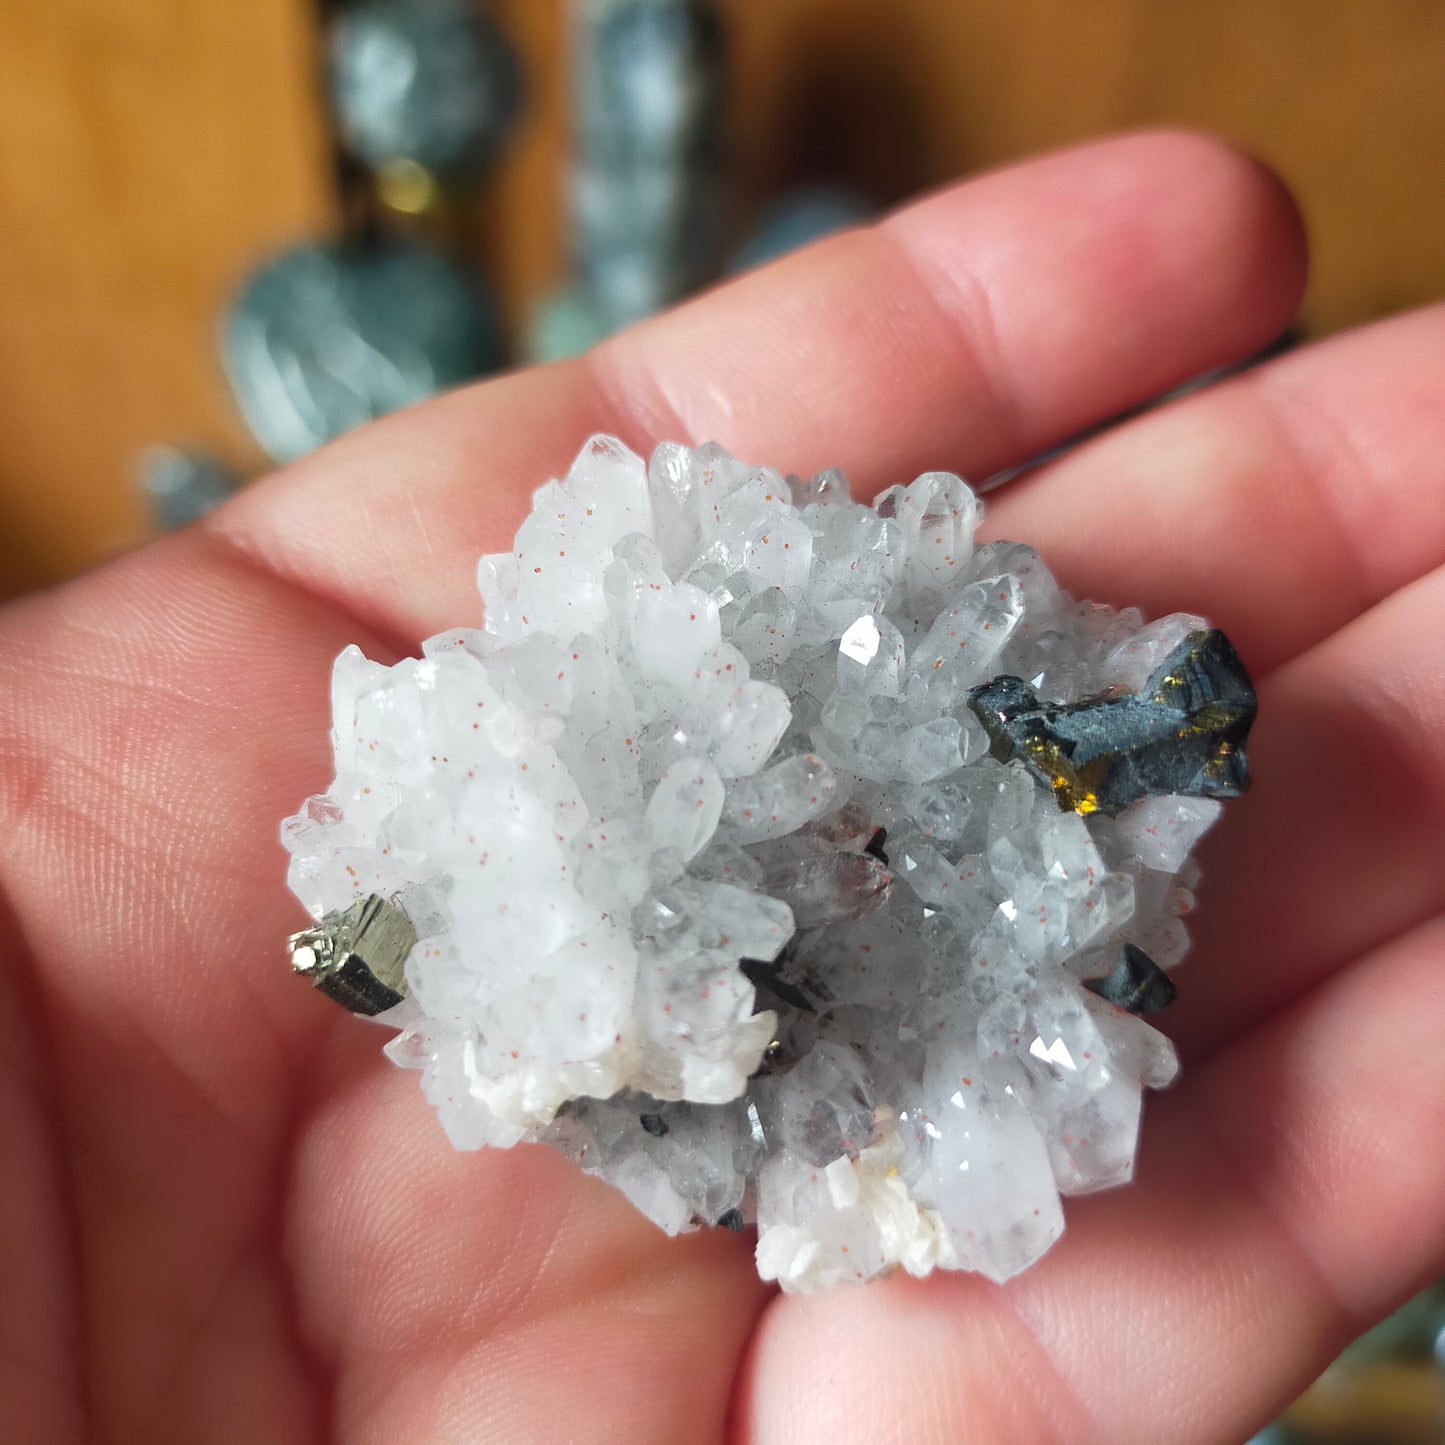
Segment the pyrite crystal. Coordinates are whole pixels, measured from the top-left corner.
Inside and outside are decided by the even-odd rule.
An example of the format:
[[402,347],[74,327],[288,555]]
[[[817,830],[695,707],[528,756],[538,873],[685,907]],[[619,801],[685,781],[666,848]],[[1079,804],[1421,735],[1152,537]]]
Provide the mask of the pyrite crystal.
[[294,934],[288,941],[293,972],[308,978],[318,990],[353,1012],[373,1017],[400,1004],[409,992],[403,968],[416,940],[416,933],[403,907],[373,894],[353,904],[346,911],[328,913],[317,926]]
[[1175,1078],[1173,1046],[1144,1020],[1170,1002],[1198,877],[1190,851],[1248,779],[1243,750],[1255,697],[1233,648],[1198,616],[1155,620],[1068,598],[1027,546],[973,541],[981,508],[958,477],[932,472],[859,506],[836,471],[805,481],[737,463],[717,448],[659,447],[649,467],[615,440],[594,438],[564,479],[541,487],[511,553],[481,559],[484,627],[448,630],[393,667],[344,651],[333,676],[335,782],[284,825],[292,888],[321,924],[293,940],[293,964],[349,1008],[386,1015],[400,1029],[387,1054],[415,1070],[457,1148],[545,1142],[616,1187],[665,1231],[756,1225],[759,1273],[797,1290],[903,1269],[968,1268],[1002,1281],[1040,1257],[1064,1229],[1060,1197],[1122,1184],[1131,1177],[1143,1093]]

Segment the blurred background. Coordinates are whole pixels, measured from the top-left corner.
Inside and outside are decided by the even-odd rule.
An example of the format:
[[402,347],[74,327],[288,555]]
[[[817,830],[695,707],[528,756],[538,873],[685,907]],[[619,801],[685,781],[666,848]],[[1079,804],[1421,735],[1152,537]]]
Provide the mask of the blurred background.
[[231,485],[349,425],[469,375],[532,357],[560,355],[736,266],[975,169],[1119,127],[1176,122],[1221,131],[1274,164],[1302,199],[1315,254],[1302,331],[1316,335],[1445,295],[1445,3],[1424,0],[672,0],[7,0],[0,4],[0,597],[52,582],[203,508]]
[[[48,584],[203,512],[245,480],[365,420],[459,382],[522,361],[563,357],[712,281],[979,168],[1118,128],[1175,123],[1219,131],[1273,164],[1299,196],[1311,236],[1314,270],[1297,335],[1315,336],[1445,296],[1445,3],[1437,0],[636,0],[4,0],[0,5],[0,598]],[[1445,1440],[1445,1292],[1435,1288],[1357,1345],[1265,1436],[1263,1444]]]

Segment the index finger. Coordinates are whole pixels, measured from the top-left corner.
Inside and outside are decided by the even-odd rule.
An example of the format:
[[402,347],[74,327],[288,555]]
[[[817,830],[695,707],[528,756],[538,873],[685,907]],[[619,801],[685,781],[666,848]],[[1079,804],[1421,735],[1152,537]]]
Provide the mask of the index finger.
[[583,360],[487,382],[367,428],[249,491],[210,522],[214,531],[279,573],[351,611],[360,621],[405,643],[477,615],[472,566],[479,551],[507,548],[533,488],[565,467],[590,432],[612,431],[644,453],[660,440],[718,441],[738,456],[803,474],[840,464],[863,494],[936,467],[981,477],[1210,368],[1247,355],[1273,337],[1292,317],[1303,279],[1303,249],[1297,216],[1283,188],[1265,169],[1219,142],[1190,134],[1142,134],[1085,146],[975,179],[912,205],[875,226],[834,238],[620,336]]

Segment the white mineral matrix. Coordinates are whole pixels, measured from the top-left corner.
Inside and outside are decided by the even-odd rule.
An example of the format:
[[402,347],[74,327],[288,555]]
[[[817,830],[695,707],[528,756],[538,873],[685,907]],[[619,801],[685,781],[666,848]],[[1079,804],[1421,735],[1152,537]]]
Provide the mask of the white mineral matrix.
[[957,476],[931,472],[862,506],[836,470],[805,481],[734,461],[715,446],[661,445],[647,464],[615,439],[593,437],[564,479],[540,487],[511,553],[481,558],[482,628],[446,631],[391,668],[346,649],[333,672],[335,783],[283,825],[291,888],[324,927],[365,898],[414,929],[398,954],[391,1058],[414,1069],[456,1148],[545,1142],[618,1188],[665,1232],[757,1223],[759,1273],[805,1291],[890,1270],[969,1269],[1002,1282],[1041,1256],[1064,1229],[1060,1199],[1131,1178],[1143,1089],[1167,1086],[1177,1071],[1173,1046],[1141,1018],[1170,1000],[1196,877],[1189,851],[1247,779],[1242,750],[1254,697],[1227,641],[1192,615],[1157,620],[1069,599],[1026,545],[973,542],[981,504]]

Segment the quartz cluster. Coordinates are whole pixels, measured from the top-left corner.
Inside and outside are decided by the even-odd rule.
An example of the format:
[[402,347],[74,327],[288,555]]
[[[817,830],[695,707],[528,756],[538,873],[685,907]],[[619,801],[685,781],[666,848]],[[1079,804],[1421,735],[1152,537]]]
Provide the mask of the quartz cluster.
[[[930,472],[861,506],[836,470],[805,481],[735,461],[715,446],[662,445],[647,464],[613,438],[589,440],[565,479],[541,486],[511,552],[480,561],[484,627],[440,633],[415,658],[387,667],[346,649],[333,673],[335,783],[283,825],[293,890],[316,918],[296,963],[343,1001],[373,999],[399,1031],[387,1053],[414,1069],[456,1147],[544,1142],[613,1184],[666,1232],[757,1223],[759,1272],[790,1290],[941,1266],[1007,1279],[1048,1250],[1064,1228],[1060,1199],[1130,1179],[1144,1089],[1166,1086],[1177,1072],[1173,1046],[1141,1017],[1170,1001],[1196,878],[1190,849],[1247,780],[1242,749],[1255,704],[1248,680],[1224,637],[1193,615],[1156,620],[1068,598],[1030,547],[973,541],[981,504],[956,475]],[[388,984],[366,977],[366,930],[401,912],[416,938],[388,927]]]

